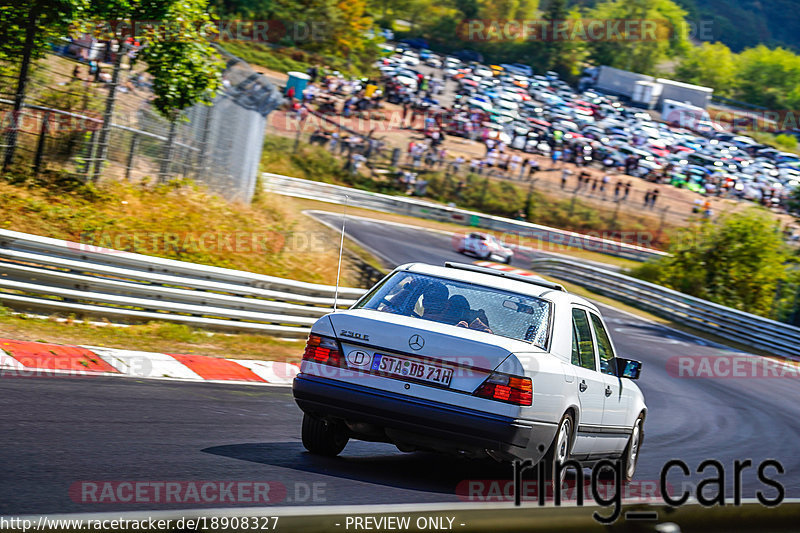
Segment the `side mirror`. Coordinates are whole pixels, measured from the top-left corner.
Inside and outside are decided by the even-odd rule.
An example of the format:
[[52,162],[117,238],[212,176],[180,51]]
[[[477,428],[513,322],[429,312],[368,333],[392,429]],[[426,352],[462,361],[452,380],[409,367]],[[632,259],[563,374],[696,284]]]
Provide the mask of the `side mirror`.
[[642,363],[639,361],[621,358],[615,358],[616,368],[616,375],[619,377],[623,377],[631,379],[638,379],[640,376]]

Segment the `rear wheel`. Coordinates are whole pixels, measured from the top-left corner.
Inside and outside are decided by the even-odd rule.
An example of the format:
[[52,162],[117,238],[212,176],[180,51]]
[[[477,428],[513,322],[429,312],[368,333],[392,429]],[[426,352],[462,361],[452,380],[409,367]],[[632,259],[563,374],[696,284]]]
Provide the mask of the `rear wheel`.
[[304,413],[302,425],[302,441],[305,448],[310,452],[319,455],[331,457],[338,455],[345,447],[349,439],[346,429],[342,425],[326,420],[312,417]]
[[639,455],[639,451],[642,441],[643,434],[642,431],[643,417],[641,414],[634,424],[631,436],[622,457],[622,472],[623,480],[627,482],[632,480],[636,469]]
[[556,465],[563,463],[568,459],[570,453],[572,440],[572,434],[574,426],[574,422],[571,413],[565,413],[559,423],[555,438],[550,448],[542,460],[541,464],[545,469],[545,478],[551,481],[549,486],[552,490],[554,494],[561,489],[566,478],[566,469],[562,469],[557,480],[555,474],[557,470]]

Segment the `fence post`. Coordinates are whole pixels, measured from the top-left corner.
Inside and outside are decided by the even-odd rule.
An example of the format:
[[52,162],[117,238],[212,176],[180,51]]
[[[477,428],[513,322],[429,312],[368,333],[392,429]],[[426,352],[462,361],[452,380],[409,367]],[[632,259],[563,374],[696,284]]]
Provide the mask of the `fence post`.
[[43,116],[41,125],[39,138],[38,140],[34,163],[34,175],[38,175],[40,170],[44,150],[46,137],[48,130],[50,111],[46,111]]
[[[94,163],[94,169],[92,178],[93,182],[98,180],[102,171],[102,167],[108,155],[108,148],[114,109],[116,101],[117,88],[119,83],[119,78],[122,62],[127,46],[123,40],[119,40],[117,54],[115,58],[112,74],[112,79],[108,87],[108,93],[103,118],[103,122],[98,143],[99,147]],[[109,40],[107,46],[110,53],[111,42]]]
[[303,127],[307,116],[303,116],[298,122],[298,128],[293,148],[293,153],[296,153],[299,147],[300,140],[302,132]]
[[139,133],[134,133],[131,140],[128,156],[126,164],[125,180],[129,181],[131,176],[131,172],[136,151],[137,151],[139,142]]
[[202,134],[198,156],[196,174],[195,178],[205,177],[206,171],[206,163],[208,156],[207,152],[210,144],[209,139],[211,131],[212,115],[216,105],[215,103],[214,105],[205,107],[205,114],[203,122],[203,127]]
[[160,166],[159,181],[163,183],[167,181],[169,176],[169,168],[172,157],[175,140],[178,116],[170,120],[170,127],[167,139],[163,148],[163,158]]
[[93,129],[90,134],[89,141],[88,152],[85,161],[85,166],[82,172],[85,174],[85,178],[88,179],[91,173],[91,169],[95,154],[96,143],[95,141],[97,130]]

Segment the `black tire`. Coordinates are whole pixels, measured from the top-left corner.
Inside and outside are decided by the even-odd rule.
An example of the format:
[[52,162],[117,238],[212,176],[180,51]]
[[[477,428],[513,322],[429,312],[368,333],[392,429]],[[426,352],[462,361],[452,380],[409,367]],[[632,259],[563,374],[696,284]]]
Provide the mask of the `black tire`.
[[345,447],[349,439],[346,429],[341,425],[322,419],[315,418],[304,413],[302,425],[302,441],[305,448],[311,453],[328,457],[333,457],[338,455]]
[[632,433],[621,459],[622,480],[626,482],[630,482],[634,476],[639,456],[641,445],[643,441],[643,427],[644,415],[640,414],[633,426]]
[[573,418],[570,413],[565,413],[560,421],[553,441],[549,449],[542,460],[540,464],[545,470],[545,477],[549,482],[546,489],[554,495],[557,490],[560,490],[566,478],[566,470],[562,470],[560,479],[556,480],[554,474],[556,470],[556,460],[565,460],[569,458],[575,428]]
[[510,256],[507,256],[503,262],[505,264],[509,265],[511,262],[513,256],[509,255]]

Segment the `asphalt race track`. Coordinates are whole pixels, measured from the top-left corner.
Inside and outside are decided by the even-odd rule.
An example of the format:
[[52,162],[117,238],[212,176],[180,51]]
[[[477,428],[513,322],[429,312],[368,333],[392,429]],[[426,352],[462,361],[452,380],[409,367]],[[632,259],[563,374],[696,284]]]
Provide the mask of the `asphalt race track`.
[[[276,504],[300,505],[434,502],[461,501],[454,491],[460,482],[471,479],[511,479],[510,468],[490,462],[469,461],[423,453],[405,454],[386,444],[350,442],[340,458],[328,459],[308,455],[300,444],[300,413],[287,388],[139,380],[122,378],[0,378],[0,447],[3,451],[3,465],[0,471],[0,515],[169,509],[225,506],[218,504],[152,503],[84,503],[80,492],[81,482],[122,481],[274,481],[287,489]],[[755,465],[768,458],[781,461],[785,474],[768,473],[786,488],[786,496],[800,497],[800,458],[796,452],[800,438],[800,408],[797,373],[781,378],[679,378],[667,371],[667,360],[675,355],[718,356],[738,353],[611,309],[603,309],[620,355],[643,361],[642,387],[649,409],[637,480],[658,480],[664,463],[671,459],[682,459],[693,472],[705,459],[717,459],[725,468],[726,497],[733,497],[733,461],[751,459]],[[395,264],[413,261],[471,260],[452,251],[451,239],[445,235],[351,218],[347,233]],[[759,489],[772,499],[777,492],[758,481],[754,467],[742,473],[743,497],[753,497]],[[717,476],[711,468],[701,475],[692,473],[693,482]],[[681,488],[682,475],[669,477],[671,486]],[[524,267],[526,262],[517,257],[513,263]]]

